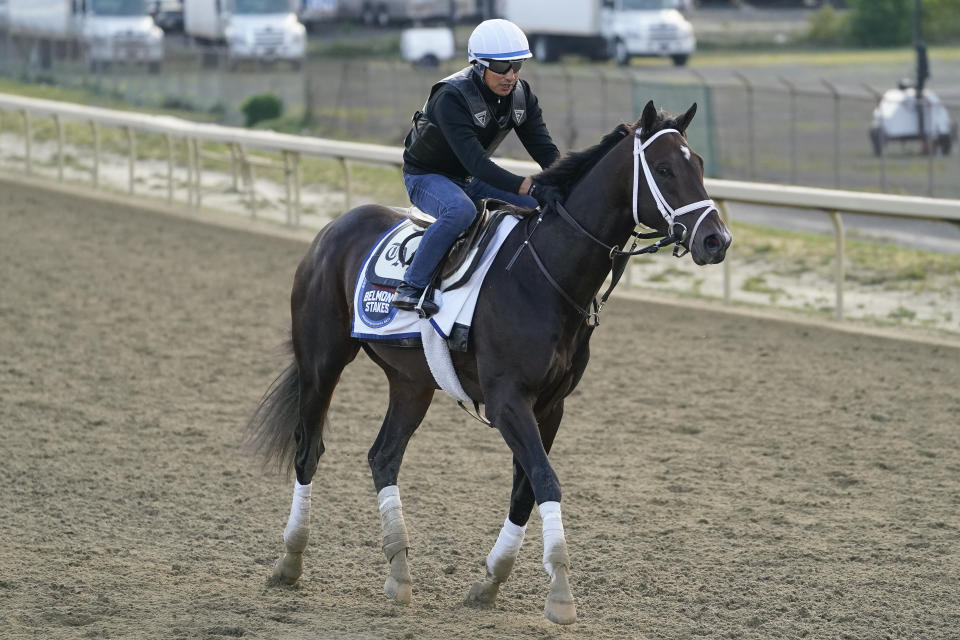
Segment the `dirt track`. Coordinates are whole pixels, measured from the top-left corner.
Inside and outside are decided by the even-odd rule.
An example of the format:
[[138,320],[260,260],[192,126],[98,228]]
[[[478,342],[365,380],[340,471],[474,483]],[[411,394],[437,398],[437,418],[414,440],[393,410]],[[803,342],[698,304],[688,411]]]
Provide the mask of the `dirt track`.
[[409,450],[401,476],[401,493],[413,544],[414,604],[395,607],[379,593],[385,573],[375,496],[365,458],[386,406],[379,370],[361,357],[347,372],[335,398],[327,449],[314,490],[314,524],[303,581],[293,590],[264,587],[289,507],[291,481],[263,473],[241,448],[242,423],[285,360],[278,347],[285,337],[289,287],[303,244],[0,184],[0,638],[591,638],[957,638],[960,595],[960,352],[952,348],[847,334],[812,327],[614,299],[593,342],[593,361],[568,411],[552,457],[564,487],[564,513],[580,621],[571,628],[554,627],[540,616],[547,589],[537,517],[496,611],[476,611],[461,604],[506,513],[511,459],[501,439],[440,396]]

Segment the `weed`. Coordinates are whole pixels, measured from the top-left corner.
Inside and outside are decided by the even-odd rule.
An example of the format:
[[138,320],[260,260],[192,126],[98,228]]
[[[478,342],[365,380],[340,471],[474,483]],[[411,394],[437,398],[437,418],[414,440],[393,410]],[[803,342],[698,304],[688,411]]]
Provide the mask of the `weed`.
[[741,289],[747,292],[766,294],[770,296],[771,302],[775,302],[782,296],[787,294],[782,288],[775,288],[768,286],[764,276],[752,276],[745,279]]
[[917,313],[902,306],[899,306],[888,313],[887,317],[893,320],[900,321],[905,320],[910,321],[916,318]]

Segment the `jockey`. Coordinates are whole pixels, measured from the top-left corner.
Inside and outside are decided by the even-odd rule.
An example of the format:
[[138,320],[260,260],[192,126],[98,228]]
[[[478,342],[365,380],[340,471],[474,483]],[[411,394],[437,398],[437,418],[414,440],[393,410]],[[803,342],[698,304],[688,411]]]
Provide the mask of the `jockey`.
[[523,60],[532,57],[526,36],[514,23],[502,19],[485,20],[475,28],[468,41],[469,66],[433,85],[423,108],[414,114],[412,127],[405,140],[403,179],[412,203],[437,219],[427,229],[392,301],[394,308],[416,311],[426,318],[440,310],[434,301],[423,296],[439,264],[455,240],[473,221],[477,212],[475,202],[483,198],[495,198],[517,205],[531,208],[558,200],[560,194],[555,188],[506,171],[490,160],[492,154],[510,130],[514,129],[525,148],[543,169],[559,158],[559,152],[546,127],[538,101],[527,82],[518,79]]

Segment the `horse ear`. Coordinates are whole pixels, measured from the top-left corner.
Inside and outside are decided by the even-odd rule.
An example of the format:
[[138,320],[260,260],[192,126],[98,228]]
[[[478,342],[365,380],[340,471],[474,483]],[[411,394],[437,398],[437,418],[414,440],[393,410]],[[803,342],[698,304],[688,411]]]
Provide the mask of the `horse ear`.
[[681,133],[685,134],[687,128],[697,111],[697,103],[693,103],[692,105],[684,115],[677,119],[677,128]]
[[652,99],[645,106],[640,119],[639,124],[640,129],[645,132],[650,131],[653,127],[657,120],[658,114]]

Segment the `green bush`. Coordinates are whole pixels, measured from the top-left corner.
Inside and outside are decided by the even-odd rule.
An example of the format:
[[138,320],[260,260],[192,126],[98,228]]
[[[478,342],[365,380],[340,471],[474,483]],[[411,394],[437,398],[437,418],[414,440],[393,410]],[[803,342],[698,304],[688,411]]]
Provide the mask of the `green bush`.
[[245,118],[245,126],[251,127],[262,121],[278,118],[283,114],[283,101],[273,93],[266,93],[252,96],[243,103],[240,109]]
[[849,0],[850,10],[849,21],[850,33],[854,43],[858,45],[871,47],[894,46],[908,44],[912,41],[913,5],[912,0]]
[[848,26],[846,17],[840,14],[830,4],[822,7],[808,18],[809,24],[805,39],[816,44],[841,44],[845,42],[848,36]]

